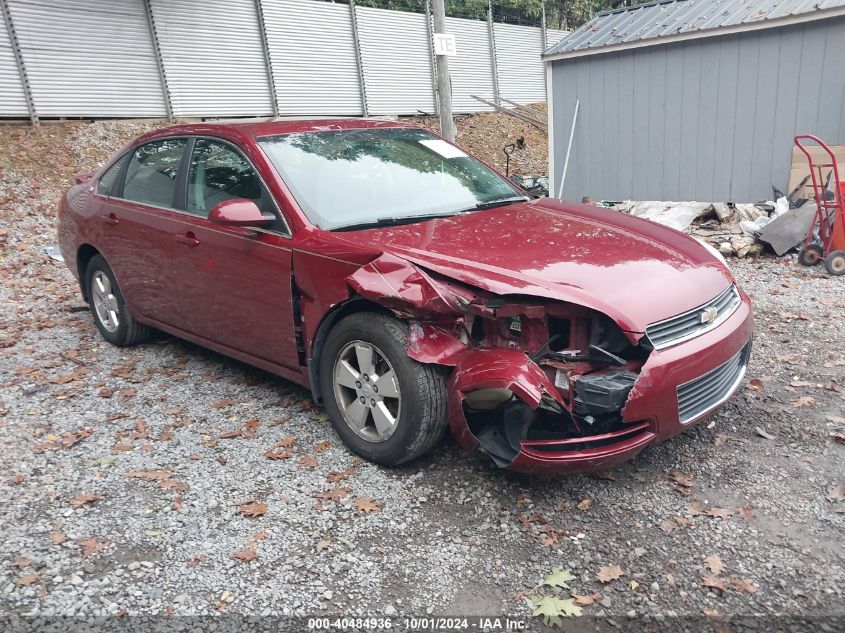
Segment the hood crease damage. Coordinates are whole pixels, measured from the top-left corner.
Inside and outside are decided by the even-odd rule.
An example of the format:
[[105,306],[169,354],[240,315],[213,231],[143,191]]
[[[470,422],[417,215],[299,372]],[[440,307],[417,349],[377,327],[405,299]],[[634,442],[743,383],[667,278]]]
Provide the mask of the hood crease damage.
[[467,285],[388,253],[383,253],[345,278],[354,293],[387,309],[408,322],[407,354],[419,362],[452,366],[447,392],[449,423],[454,437],[465,450],[484,450],[498,466],[518,469],[554,461],[554,471],[560,472],[560,460],[569,460],[573,469],[582,472],[595,466],[607,467],[609,457],[628,460],[656,437],[648,420],[627,420],[625,407],[652,349],[643,333],[625,332],[611,317],[588,306],[529,296],[504,296]]

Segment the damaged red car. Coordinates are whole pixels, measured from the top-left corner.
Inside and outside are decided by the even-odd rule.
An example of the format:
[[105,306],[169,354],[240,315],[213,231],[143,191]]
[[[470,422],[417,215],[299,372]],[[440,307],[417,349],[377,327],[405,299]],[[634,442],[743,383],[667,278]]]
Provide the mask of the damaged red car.
[[431,450],[448,428],[464,450],[481,449],[500,467],[527,472],[582,472],[612,466],[701,420],[725,402],[742,381],[750,353],[752,307],[718,253],[682,233],[614,211],[532,196],[454,145],[422,129],[393,121],[309,120],[180,125],[149,133],[129,143],[96,173],[81,175],[59,203],[59,245],[104,338],[119,347],[139,343],[154,327],[311,387],[315,401],[324,405],[339,436],[356,453],[379,464],[400,464]]

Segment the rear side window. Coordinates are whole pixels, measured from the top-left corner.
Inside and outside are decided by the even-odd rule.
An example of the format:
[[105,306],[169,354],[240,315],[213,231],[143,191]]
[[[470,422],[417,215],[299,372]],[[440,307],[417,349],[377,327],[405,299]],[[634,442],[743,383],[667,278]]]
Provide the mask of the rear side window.
[[102,175],[99,180],[97,191],[100,195],[107,196],[113,195],[118,176],[119,176],[122,168],[128,160],[131,155],[127,153],[121,157],[110,167]]
[[207,139],[198,139],[195,144],[189,169],[187,186],[188,192],[188,211],[197,215],[206,216],[212,208],[221,202],[237,198],[246,198],[254,201],[259,208],[263,207],[261,181],[251,166],[243,156],[227,144]]
[[177,178],[182,157],[186,143],[186,139],[166,139],[145,144],[134,151],[127,167],[122,197],[128,200],[164,207],[172,207]]

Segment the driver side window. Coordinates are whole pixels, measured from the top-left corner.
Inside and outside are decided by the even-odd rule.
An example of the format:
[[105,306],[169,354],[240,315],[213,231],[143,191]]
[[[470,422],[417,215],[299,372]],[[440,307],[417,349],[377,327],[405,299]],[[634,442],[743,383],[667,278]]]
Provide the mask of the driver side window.
[[195,143],[188,174],[187,189],[187,212],[205,217],[214,206],[224,201],[237,198],[246,198],[252,200],[263,210],[263,189],[260,179],[243,156],[227,144],[207,139],[198,139]]

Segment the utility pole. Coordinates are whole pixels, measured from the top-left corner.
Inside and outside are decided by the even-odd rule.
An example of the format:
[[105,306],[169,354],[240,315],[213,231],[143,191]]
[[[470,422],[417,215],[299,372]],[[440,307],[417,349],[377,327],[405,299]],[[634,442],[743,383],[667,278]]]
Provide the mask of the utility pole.
[[[448,65],[448,57],[444,54],[436,54],[437,87],[439,108],[440,131],[442,136],[448,140],[454,141],[457,133],[452,116],[452,105],[451,82]],[[446,33],[445,22],[445,0],[433,0],[432,4],[433,16],[433,27],[435,35]]]

